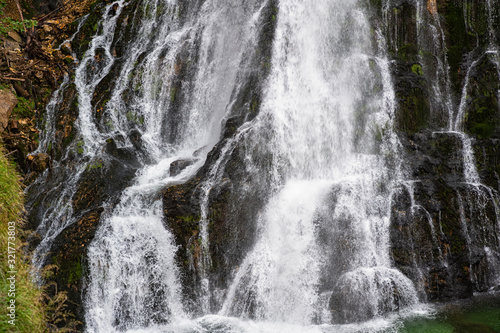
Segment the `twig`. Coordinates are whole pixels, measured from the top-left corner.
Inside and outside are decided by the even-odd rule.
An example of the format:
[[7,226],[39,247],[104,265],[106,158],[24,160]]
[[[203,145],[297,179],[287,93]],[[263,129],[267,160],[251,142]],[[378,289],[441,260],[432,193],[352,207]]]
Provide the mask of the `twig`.
[[18,149],[15,150],[3,155],[2,158],[6,157],[18,151],[16,150]]
[[63,9],[64,5],[62,5],[51,12],[45,15],[38,20],[37,19],[38,23],[39,23],[43,21],[45,19],[61,9],[62,7]]
[[25,79],[18,78],[4,77],[0,77],[2,79],[7,80],[22,81],[23,81],[24,83]]
[[7,56],[6,49],[7,49],[5,44],[5,40],[4,43],[4,52],[5,58],[7,62],[7,65],[10,69],[10,64],[9,60]]
[[[21,20],[22,23],[24,20],[21,8],[20,7],[19,1],[17,0],[15,0],[20,16]],[[24,22],[23,25],[24,31],[26,31],[26,27],[24,26]]]

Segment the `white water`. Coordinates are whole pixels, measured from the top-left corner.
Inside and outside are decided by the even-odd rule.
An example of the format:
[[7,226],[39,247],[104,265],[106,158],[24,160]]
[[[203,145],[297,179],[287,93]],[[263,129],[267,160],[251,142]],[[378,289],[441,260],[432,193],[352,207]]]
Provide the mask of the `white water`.
[[[79,97],[78,140],[84,143],[83,162],[63,189],[59,200],[40,228],[45,235],[39,253],[47,252],[54,238],[72,222],[70,200],[80,175],[91,160],[99,156],[106,139],[114,138],[120,147],[132,146],[127,134],[134,128],[139,131],[147,153],[132,185],[123,192],[117,205],[103,214],[98,232],[88,251],[89,273],[85,298],[87,332],[341,332],[389,330],[395,327],[390,315],[383,318],[385,312],[419,310],[415,288],[410,280],[392,266],[389,254],[389,219],[391,193],[404,181],[399,165],[397,138],[392,131],[395,98],[380,30],[378,48],[374,45],[366,13],[357,3],[342,1],[283,1],[280,5],[270,74],[259,116],[227,141],[202,188],[200,233],[202,249],[200,302],[204,317],[194,318],[184,308],[179,272],[175,259],[176,243],[162,220],[163,210],[157,196],[161,189],[190,179],[203,164],[207,153],[220,138],[221,125],[232,102],[232,97],[241,84],[238,77],[248,69],[238,67],[255,41],[259,15],[264,2],[246,1],[229,4],[222,1],[206,1],[199,11],[189,12],[182,23],[173,13],[178,10],[176,1],[151,1],[149,10],[160,13],[142,21],[135,40],[130,47],[100,125],[93,118],[91,102],[94,90],[115,63],[111,46],[116,20],[127,3],[117,0],[117,16],[106,16],[77,71],[76,81]],[[258,227],[256,243],[234,275],[218,314],[211,313],[210,305],[208,221],[209,191],[221,179],[227,158],[239,143],[256,142],[273,155],[271,197],[256,219]],[[446,57],[441,55],[436,74],[441,79],[434,92],[446,96],[443,107],[449,114],[448,133],[459,136],[463,143],[464,182],[478,189],[483,187],[475,163],[471,140],[462,130],[470,72],[480,59],[473,61],[468,70],[460,102],[455,112],[452,105]],[[197,69],[192,82],[183,91],[187,97],[177,114],[171,110],[173,82],[181,66],[188,66],[194,61]],[[169,174],[170,163],[180,159],[193,159],[193,164],[174,177]],[[321,230],[330,230],[331,241],[347,251],[334,253],[318,237]],[[332,315],[345,319],[377,317],[362,324],[331,325]],[[443,31],[435,14],[434,41],[436,49],[444,50]],[[331,296],[337,296],[341,313],[332,314],[328,304]],[[485,252],[491,265],[499,263],[498,253],[486,246]],[[339,256],[345,265],[334,271],[330,281],[324,281]],[[496,42],[492,36],[488,57],[498,60]],[[132,99],[125,101],[130,84],[138,88]],[[95,55],[103,50],[103,61],[93,69]],[[435,244],[437,231],[429,218]],[[467,217],[462,213],[461,220],[467,232]],[[493,201],[496,193],[485,190]],[[192,156],[202,146],[202,155]],[[420,207],[412,199],[412,210]],[[130,119],[144,119],[132,125]],[[494,271],[492,279],[498,281],[498,273]],[[263,143],[264,134],[272,139]],[[179,62],[180,53],[188,54]],[[491,9],[496,2],[489,0]]]
[[[73,142],[66,150],[64,160],[70,159],[77,149],[84,149],[85,159],[75,166],[56,165],[53,167],[62,169],[61,173],[66,174],[67,180],[48,192],[57,194],[55,200],[49,203],[51,207],[45,213],[36,231],[41,235],[42,240],[35,250],[33,258],[36,267],[41,268],[45,261],[45,257],[49,252],[52,245],[57,236],[67,227],[76,221],[73,214],[73,207],[72,198],[77,189],[77,184],[82,174],[95,156],[100,145],[105,141],[96,128],[92,119],[92,111],[91,102],[94,89],[109,71],[114,60],[110,52],[110,46],[116,25],[117,15],[108,19],[107,12],[114,4],[118,5],[118,13],[123,9],[123,1],[118,1],[107,6],[103,16],[102,22],[99,26],[99,32],[92,40],[89,51],[84,55],[80,65],[76,70],[74,82],[78,93],[78,117],[75,122],[79,135],[78,143]],[[55,139],[55,126],[54,112],[61,98],[67,83],[67,77],[62,85],[54,95],[52,100],[47,107],[47,118],[54,121],[46,126],[47,133],[43,136],[41,149],[47,151],[51,140]],[[103,48],[107,56],[104,68],[93,67],[96,48]],[[45,180],[48,175],[48,170],[45,170],[43,177],[38,178],[37,182]],[[91,70],[86,71],[88,64]]]
[[[388,307],[398,308],[391,298],[392,290],[376,287],[382,280],[392,282],[401,293],[401,306],[417,304],[416,292],[410,280],[391,267],[388,250],[389,202],[390,192],[378,189],[382,182],[390,189],[397,180],[389,176],[382,154],[394,152],[391,129],[392,106],[394,95],[383,56],[374,52],[369,35],[370,29],[365,13],[356,4],[339,1],[319,1],[312,3],[290,1],[281,3],[273,57],[273,66],[259,121],[270,123],[264,129],[272,128],[274,135],[268,147],[277,158],[275,168],[281,172],[272,185],[275,193],[258,219],[258,241],[239,268],[220,314],[268,321],[310,325],[328,311],[321,300],[320,279],[330,258],[317,239],[318,228],[337,230],[348,227],[355,239],[351,253],[335,253],[336,256],[347,256],[348,267],[341,271],[334,292],[348,291],[345,301],[367,298],[368,302],[359,306],[373,315],[379,315]],[[318,221],[318,212],[332,204],[326,196],[336,189],[336,205]],[[382,92],[366,97],[377,83],[382,85]],[[379,74],[379,82],[370,75],[370,62]],[[385,130],[379,147],[376,147],[376,133]],[[344,316],[357,316],[356,310]],[[319,320],[328,322],[328,317]]]
[[53,93],[49,102],[46,107],[45,119],[43,121],[40,138],[40,142],[38,148],[31,154],[34,154],[46,152],[50,152],[51,144],[52,144],[50,140],[54,138],[56,129],[55,128],[55,109],[63,100],[63,95],[64,91],[68,84],[70,78],[65,73],[63,81],[57,90]]
[[[130,125],[126,115],[131,112],[136,119],[143,117],[144,121],[139,128],[147,152],[153,163],[144,166],[137,174],[133,185],[124,191],[119,204],[101,220],[99,229],[88,253],[90,272],[86,302],[86,320],[88,332],[111,332],[149,327],[148,331],[155,331],[155,326],[187,319],[182,303],[180,278],[175,259],[176,248],[171,233],[166,229],[162,219],[163,212],[161,202],[155,199],[159,191],[167,186],[185,181],[194,175],[203,164],[207,153],[218,140],[222,121],[234,87],[237,83],[238,65],[241,61],[247,44],[252,40],[260,7],[256,4],[241,4],[225,5],[218,1],[206,1],[198,13],[191,13],[184,25],[171,17],[169,8],[158,18],[143,21],[137,40],[130,49],[130,54],[105,112],[111,132],[125,137]],[[173,80],[180,70],[179,66],[186,66],[197,57],[195,80],[185,93],[190,99],[182,107],[179,117],[171,111]],[[131,110],[122,100],[129,80],[140,87],[140,91],[133,100]],[[180,159],[193,159],[194,163],[175,176],[169,176],[170,163]],[[179,55],[186,50],[191,53],[190,58],[178,60]],[[136,66],[137,59],[145,51],[148,55]],[[168,117],[176,117],[178,128],[168,127],[174,123]],[[173,2],[169,4],[175,13],[177,5]],[[157,9],[160,3],[153,3],[153,12]],[[205,301],[202,307],[206,312],[208,306]],[[201,148],[201,155],[193,153]],[[154,28],[158,29],[155,34],[151,33]],[[233,18],[224,22],[225,17]]]
[[[204,256],[201,268],[202,288],[201,309],[208,314],[208,285],[204,271],[209,264],[206,208],[210,186],[219,180],[224,161],[238,140],[251,140],[270,127],[275,134],[266,147],[277,157],[274,169],[280,171],[271,187],[276,191],[259,218],[258,241],[238,271],[219,314],[281,323],[279,328],[294,330],[293,325],[312,325],[315,317],[328,312],[319,292],[321,271],[329,258],[322,257],[317,238],[317,210],[326,205],[325,197],[336,185],[341,188],[335,213],[326,222],[337,228],[335,221],[351,215],[351,227],[359,238],[349,269],[341,274],[338,288],[346,287],[359,298],[370,297],[369,312],[374,315],[418,303],[411,281],[392,268],[388,253],[389,192],[378,189],[384,181],[390,189],[394,181],[382,156],[393,153],[396,138],[391,131],[394,96],[386,59],[372,50],[368,20],[357,6],[339,1],[310,4],[293,1],[281,4],[271,73],[261,113],[250,125],[256,129],[247,133],[243,130],[226,145],[202,189],[200,232]],[[161,203],[154,200],[154,193],[165,186],[187,180],[205,162],[203,157],[174,178],[167,173],[170,163],[178,159],[192,158],[192,152],[206,145],[205,153],[218,139],[220,124],[234,84],[245,41],[235,46],[228,42],[252,35],[260,5],[241,12],[235,21],[221,27],[221,18],[237,7],[217,7],[217,2],[206,2],[201,11],[182,27],[172,22],[169,29],[161,28],[153,48],[139,65],[140,74],[132,79],[135,84],[140,83],[144,92],[133,100],[132,113],[144,117],[143,127],[139,127],[148,152],[155,162],[139,171],[133,186],[125,190],[118,205],[104,216],[88,254],[90,272],[86,302],[86,319],[88,332],[126,330],[131,332],[171,330],[180,331],[189,316],[182,307],[179,273],[174,261],[176,249],[170,234],[161,223]],[[183,110],[182,126],[173,142],[165,137],[164,117],[171,91],[168,75],[175,75],[176,57],[184,40],[192,39],[203,28],[198,71],[191,92],[192,99]],[[122,97],[124,84],[118,81],[105,113],[113,125],[108,128],[123,135],[128,131]],[[236,331],[250,331],[275,324],[246,324],[221,317],[205,317],[196,322],[187,322],[186,331],[213,321],[221,327],[232,321],[242,327]],[[139,41],[131,49],[130,60],[123,66],[120,80],[130,77],[139,54],[144,51]],[[81,118],[81,131],[99,142],[102,138],[88,115]],[[254,295],[255,312],[250,313],[234,296],[247,293]],[[382,91],[369,98],[364,96],[378,84],[383,86]],[[392,298],[394,287],[399,291],[401,300],[397,305]],[[345,30],[360,32],[344,42]],[[366,72],[377,71],[378,79],[367,80]],[[144,22],[141,30],[147,35],[153,23]],[[96,84],[89,79],[84,91],[92,91]],[[390,282],[386,288],[376,289],[382,281]],[[163,80],[157,73],[170,69]],[[86,152],[94,150],[94,145],[86,143]],[[295,329],[316,331],[313,326]],[[86,106],[89,99],[81,98],[80,102]],[[373,291],[364,295],[365,287]],[[213,36],[222,38],[214,43]]]

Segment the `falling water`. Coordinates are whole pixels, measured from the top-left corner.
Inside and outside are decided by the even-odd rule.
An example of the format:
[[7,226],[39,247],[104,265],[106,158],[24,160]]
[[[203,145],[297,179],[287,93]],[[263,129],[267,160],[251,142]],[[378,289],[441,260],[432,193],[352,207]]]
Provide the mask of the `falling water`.
[[49,102],[46,107],[46,111],[41,130],[40,141],[38,148],[33,152],[33,154],[45,152],[50,152],[52,143],[50,140],[54,138],[55,134],[55,110],[57,106],[62,102],[63,98],[63,93],[68,84],[69,80],[69,76],[65,73],[63,81],[57,90],[53,94]]
[[[114,60],[110,52],[110,46],[116,25],[117,16],[112,16],[108,19],[107,11],[117,4],[119,13],[123,7],[123,1],[118,1],[107,6],[100,29],[100,34],[94,36],[90,45],[90,49],[85,55],[75,73],[75,85],[78,92],[78,117],[75,123],[79,133],[79,143],[74,143],[66,151],[63,160],[69,160],[76,149],[81,149],[82,154],[85,148],[85,160],[75,167],[71,165],[55,165],[60,169],[59,173],[66,174],[67,181],[59,184],[56,188],[51,189],[49,198],[55,197],[50,204],[51,209],[46,211],[36,231],[42,236],[42,240],[35,251],[33,260],[36,266],[40,268],[45,263],[45,258],[57,236],[67,227],[75,222],[72,202],[72,198],[77,189],[77,184],[81,176],[96,155],[99,145],[104,141],[93,123],[91,103],[93,93],[97,85],[107,74]],[[55,109],[62,96],[67,83],[67,77],[53,97],[52,101],[48,104],[47,117],[53,120]],[[48,149],[50,140],[54,140],[55,131],[53,126],[56,124],[54,123],[48,124],[42,140],[43,145],[41,149]],[[107,56],[107,60],[102,68],[92,66],[95,61],[95,50],[99,48],[103,48]],[[36,181],[40,182],[47,179],[49,171],[45,171],[43,176]],[[92,68],[87,71],[87,67]]]
[[[106,6],[99,28],[77,68],[74,82],[78,93],[77,136],[68,150],[80,150],[76,169],[65,171],[72,176],[56,190],[60,192],[53,209],[47,212],[38,230],[44,236],[36,257],[40,266],[54,239],[74,220],[71,202],[81,175],[95,159],[106,159],[105,145],[110,141],[137,154],[139,165],[132,181],[120,195],[105,202],[98,229],[87,253],[89,271],[85,284],[85,322],[87,332],[302,332],[376,330],[380,316],[418,306],[416,287],[392,263],[389,252],[391,197],[407,181],[402,170],[399,141],[393,130],[395,98],[382,32],[370,25],[367,9],[354,1],[328,0],[310,1],[290,0],[280,2],[272,54],[270,75],[266,78],[260,114],[240,127],[235,135],[222,141],[220,156],[208,169],[208,176],[200,186],[200,229],[201,259],[197,270],[201,283],[197,292],[202,317],[188,311],[183,298],[180,269],[176,260],[177,245],[171,232],[164,226],[161,190],[191,179],[206,162],[207,154],[221,138],[221,129],[248,70],[245,59],[251,56],[260,23],[261,12],[268,1],[195,1],[180,17],[180,6],[175,0],[143,0],[134,14],[141,19],[130,42],[119,65],[113,49],[120,17],[129,4],[121,0]],[[228,158],[238,145],[256,144],[272,157],[268,202],[253,218],[257,226],[256,242],[239,266],[232,272],[230,284],[215,310],[211,303],[209,228],[209,192],[221,180]],[[441,78],[433,93],[446,96],[444,106],[449,115],[448,133],[459,135],[463,143],[465,184],[481,186],[469,137],[460,130],[464,106],[453,113],[443,32],[435,12],[433,47],[441,50],[436,76]],[[99,85],[114,67],[120,70],[100,119],[96,119],[91,100]],[[182,159],[191,163],[178,174],[170,174],[171,164]],[[47,150],[55,131],[48,126],[40,149]],[[67,80],[47,109],[50,118]],[[437,229],[428,215],[434,243],[438,243]],[[139,133],[141,148],[136,147],[130,132]],[[411,190],[411,211],[420,209]],[[497,260],[495,252],[485,248],[491,263]],[[373,319],[371,324],[343,325]],[[247,151],[248,162],[255,158],[253,150]],[[181,95],[178,80],[184,80]]]
[[[259,16],[260,4],[223,4],[218,1],[206,1],[198,12],[190,13],[189,20],[183,24],[170,17],[168,8],[162,16],[141,22],[142,26],[115,88],[105,113],[113,126],[106,126],[124,137],[128,131],[129,122],[122,116],[131,113],[135,119],[144,119],[139,127],[150,161],[137,174],[133,185],[124,191],[118,205],[102,219],[99,229],[88,253],[90,272],[86,304],[88,332],[109,332],[161,325],[186,318],[183,305],[179,272],[175,260],[176,247],[171,234],[164,226],[162,220],[162,205],[158,197],[159,191],[166,186],[183,182],[192,177],[203,164],[207,153],[218,140],[222,121],[234,87],[237,82],[238,66],[249,41],[253,36]],[[172,103],[173,80],[179,73],[179,66],[185,66],[192,61],[198,61],[194,80],[188,93],[191,98],[180,114],[175,128],[171,117],[176,116]],[[211,263],[207,257],[201,264],[203,290],[200,294],[203,312],[208,312],[208,287],[203,269]],[[131,110],[123,101],[123,95],[129,80],[142,88],[134,97]],[[194,162],[177,175],[170,175],[170,165],[176,160],[190,160]],[[178,57],[186,48],[190,56],[181,62]],[[202,226],[202,241],[206,241],[206,226]],[[153,26],[159,26],[159,31],[152,35]],[[203,252],[208,252],[207,243],[203,243]],[[137,64],[140,55],[145,52],[146,56]]]
[[[275,137],[268,147],[278,159],[276,168],[281,170],[281,177],[275,180],[276,192],[258,218],[259,237],[255,246],[239,268],[220,314],[305,325],[330,318],[321,318],[325,305],[320,296],[324,292],[331,295],[330,308],[341,313],[333,320],[341,322],[362,319],[417,303],[413,283],[391,266],[388,252],[389,196],[395,180],[390,178],[382,153],[392,152],[391,138],[392,86],[387,76],[386,60],[372,49],[369,24],[364,12],[356,4],[339,1],[322,1],[307,4],[300,1],[289,1],[281,4],[273,57],[273,67],[260,116],[260,122],[269,121]],[[353,238],[351,251],[331,253],[330,244],[324,244],[317,238],[321,229],[336,242],[345,242],[339,235],[349,233]],[[333,280],[336,274],[329,274],[336,256],[346,256],[344,269],[338,268],[336,281],[324,281],[326,273]],[[366,98],[378,83],[382,91]],[[399,301],[391,299],[395,288],[401,296]],[[388,283],[387,288],[376,288],[381,284]],[[390,189],[380,189],[382,183]],[[365,75],[374,71],[379,75]],[[362,298],[369,300],[361,305]]]

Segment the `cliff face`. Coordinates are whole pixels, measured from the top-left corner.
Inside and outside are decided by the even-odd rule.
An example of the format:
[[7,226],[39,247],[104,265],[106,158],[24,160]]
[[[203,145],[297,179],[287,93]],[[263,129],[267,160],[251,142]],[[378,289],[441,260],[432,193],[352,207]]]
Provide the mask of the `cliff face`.
[[393,71],[398,100],[397,124],[408,165],[410,184],[395,195],[391,234],[393,255],[396,264],[421,287],[422,297],[429,300],[444,300],[469,297],[476,291],[485,291],[499,284],[495,278],[498,254],[490,250],[498,247],[498,170],[499,106],[498,101],[499,75],[497,42],[500,23],[498,4],[491,1],[427,1],[425,8],[409,0],[390,5],[388,14],[390,48],[394,61]]
[[[394,266],[412,280],[422,301],[442,301],[471,297],[473,292],[498,288],[499,241],[500,234],[498,198],[500,165],[500,116],[499,112],[500,62],[498,45],[500,26],[500,6],[494,1],[428,0],[366,0],[371,17],[374,46],[384,35],[388,55],[396,99],[394,120],[406,181],[392,194],[390,249]],[[76,125],[81,102],[73,58],[82,60],[92,47],[91,36],[103,32],[103,17],[116,17],[116,27],[110,46],[93,48],[86,66],[104,75],[93,88],[89,103],[99,131],[110,131],[113,125],[105,111],[122,74],[143,75],[140,67],[126,73],[128,43],[140,30],[138,22],[155,14],[139,0],[132,0],[122,9],[121,5],[106,7],[112,1],[96,1],[86,15],[61,26],[64,36],[55,39],[54,46],[75,33],[73,40],[61,48],[62,58],[67,59],[68,73],[54,105],[48,107],[43,119],[53,124],[40,126],[53,134],[42,141],[38,152],[49,155],[50,163],[42,164],[24,163],[25,172],[34,172],[30,178],[38,177],[28,190],[28,206],[30,227],[47,233],[50,243],[34,239],[33,246],[47,246],[47,258],[38,258],[40,265],[53,263],[59,266],[56,282],[59,290],[67,290],[74,304],[73,310],[83,322],[82,296],[86,292],[84,282],[89,270],[87,249],[94,238],[101,219],[118,204],[120,192],[130,184],[141,164],[147,157],[141,135],[144,120],[132,113],[126,117],[130,130],[121,137],[109,137],[100,154],[89,158]],[[276,158],[262,148],[269,138],[242,146],[235,139],[260,112],[264,86],[269,74],[279,3],[269,0],[256,18],[259,27],[253,52],[246,59],[249,70],[241,74],[240,85],[234,92],[229,114],[223,125],[220,140],[208,154],[206,161],[195,176],[183,183],[167,187],[161,193],[165,226],[172,232],[177,246],[176,261],[180,269],[184,305],[192,313],[203,313],[198,300],[202,296],[204,279],[209,281],[209,290],[217,290],[209,301],[211,309],[219,309],[221,298],[249,250],[255,244],[257,229],[256,217],[270,196],[269,179],[273,177],[272,161]],[[199,44],[195,43],[179,52],[173,67],[174,75],[167,103],[173,119],[178,119],[189,96],[190,86],[200,55]],[[182,26],[201,6],[202,1],[180,2],[172,14]],[[201,219],[208,221],[210,265],[206,268],[200,234]],[[132,103],[130,96],[141,93],[140,82],[132,80],[122,94],[124,103]],[[54,20],[39,27],[39,34],[59,28],[60,21]],[[176,162],[177,172],[184,170],[192,161],[185,159]],[[43,224],[49,219],[57,219],[61,225],[53,230]],[[40,2],[41,10],[54,9],[50,1]],[[253,151],[256,158],[248,168],[247,151]],[[176,139],[174,129],[165,140],[172,144]],[[144,60],[146,52],[136,60],[139,64]],[[65,75],[60,72],[57,86]],[[53,204],[63,200],[67,205]]]

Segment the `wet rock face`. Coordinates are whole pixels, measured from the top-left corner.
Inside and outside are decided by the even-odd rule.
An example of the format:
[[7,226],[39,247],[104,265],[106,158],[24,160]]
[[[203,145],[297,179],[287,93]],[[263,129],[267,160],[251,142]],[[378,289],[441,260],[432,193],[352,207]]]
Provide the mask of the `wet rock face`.
[[184,159],[182,160],[178,160],[171,163],[170,168],[170,176],[175,176],[179,174],[186,168],[191,165],[196,161],[192,159]]
[[[405,142],[415,151],[410,155],[410,159],[421,163],[415,163],[413,173],[420,178],[408,187],[402,187],[395,195],[391,213],[391,227],[390,231],[392,256],[396,267],[413,280],[418,288],[421,298],[429,300],[447,300],[455,298],[463,298],[472,296],[473,288],[468,271],[469,263],[465,237],[462,226],[459,208],[456,199],[460,189],[460,183],[451,181],[447,182],[443,177],[445,173],[440,174],[438,169],[448,167],[449,169],[460,163],[451,163],[447,166],[447,159],[434,159],[430,156],[425,156],[425,147],[419,146],[414,140]],[[453,151],[452,145],[449,150]]]
[[[246,164],[247,149],[255,149],[231,143],[237,133],[238,127],[254,118],[259,113],[263,85],[269,72],[269,66],[262,66],[271,56],[276,21],[272,18],[277,12],[277,1],[269,1],[261,12],[262,29],[258,37],[256,52],[249,60],[252,64],[242,87],[235,91],[235,98],[230,115],[222,131],[223,138],[210,152],[204,165],[194,178],[183,184],[166,188],[163,200],[166,224],[172,232],[178,245],[177,260],[180,264],[184,298],[186,302],[186,308],[193,313],[201,311],[199,302],[201,246],[200,241],[201,206],[205,187],[210,183],[207,201],[207,218],[209,238],[209,249],[212,262],[208,270],[211,290],[217,290],[220,297],[213,297],[210,301],[213,311],[218,311],[224,294],[231,280],[231,275],[254,243],[256,227],[256,216],[266,201],[268,191],[266,179],[268,171],[264,165],[269,165],[269,156],[260,156],[260,160],[255,162],[262,164],[262,173],[257,174],[249,170]],[[220,159],[220,166],[216,182],[211,182],[211,169]],[[174,171],[185,162],[179,161],[173,165]],[[226,145],[230,147],[224,155],[223,152]]]
[[495,259],[488,257],[487,248],[498,248],[498,225],[492,193],[483,187],[465,183],[461,171],[462,156],[458,154],[462,148],[455,133],[441,133],[437,136],[429,131],[406,138],[403,142],[406,147],[409,161],[413,162],[411,172],[414,180],[394,194],[391,216],[391,250],[395,266],[413,280],[418,287],[422,299],[444,301],[454,299],[471,297],[473,292],[487,290],[493,286],[492,273],[496,271],[494,265]]
[[[393,195],[391,213],[391,251],[395,266],[414,282],[422,300],[446,300],[471,297],[473,292],[487,290],[494,287],[498,253],[492,253],[491,248],[498,249],[499,226],[497,222],[496,193],[499,189],[498,174],[499,170],[498,142],[499,132],[498,67],[487,51],[491,44],[491,35],[487,25],[498,26],[497,8],[493,8],[492,16],[488,17],[487,2],[439,1],[389,1],[386,10],[385,34],[392,63],[392,72],[397,104],[395,116],[396,127],[402,146],[408,180]],[[445,132],[452,123],[464,124],[456,129],[471,136],[472,148],[479,177],[484,186],[467,184],[464,177],[464,140],[458,133]],[[416,29],[419,18],[421,24],[432,26],[432,29]],[[446,63],[449,67],[449,77],[443,76]],[[463,111],[462,118],[458,115],[461,107]]]
[[465,122],[464,126],[466,132],[481,139],[486,139],[493,136],[500,137],[500,123],[499,100],[498,91],[500,91],[500,74],[489,55],[485,54],[479,60],[470,70],[469,77],[470,81],[467,88],[467,98],[465,102]]
[[[130,137],[135,146],[122,148],[113,139],[109,139],[103,149],[102,158],[96,158],[89,162],[70,191],[74,191],[74,195],[65,199],[71,206],[62,218],[63,222],[69,219],[73,222],[56,237],[50,249],[50,253],[44,261],[46,265],[55,264],[59,269],[54,279],[58,287],[53,290],[68,292],[69,310],[80,323],[78,329],[83,330],[84,317],[83,300],[85,287],[83,281],[87,272],[87,248],[93,239],[98,228],[101,215],[105,208],[112,209],[117,202],[118,195],[130,183],[139,165],[137,160],[142,156],[140,144],[136,139],[137,134],[131,130]],[[85,143],[76,137],[77,133],[75,122],[78,117],[78,99],[74,74],[70,74],[69,83],[61,93],[62,95],[54,114],[54,135],[45,152],[28,157],[28,170],[32,170],[39,178],[30,186],[27,196],[28,221],[30,229],[35,230],[46,217],[53,213],[54,207],[61,196],[60,188],[72,181],[79,166],[87,157],[84,156]],[[95,31],[96,24],[101,16],[106,1],[97,1],[84,26],[71,46],[77,51],[84,52]],[[114,70],[106,81],[108,90],[120,70]],[[41,240],[33,238],[30,245],[35,248]],[[135,7],[135,2],[122,15],[127,16]],[[115,46],[117,53],[124,45],[123,43]],[[76,31],[76,24],[70,26]]]

